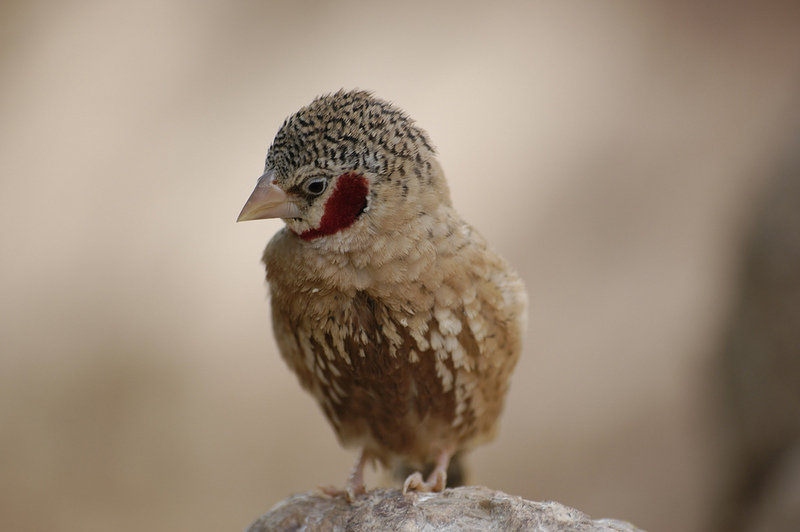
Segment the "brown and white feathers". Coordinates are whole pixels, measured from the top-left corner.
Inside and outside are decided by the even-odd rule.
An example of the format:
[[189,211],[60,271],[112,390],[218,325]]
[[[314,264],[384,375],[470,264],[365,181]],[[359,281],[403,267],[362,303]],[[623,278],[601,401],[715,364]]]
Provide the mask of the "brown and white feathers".
[[[453,209],[444,175],[427,134],[399,109],[363,91],[339,92],[318,98],[285,121],[268,152],[265,171],[238,219],[282,217],[287,225],[271,239],[263,255],[271,296],[273,326],[280,353],[306,389],[317,399],[343,445],[364,450],[348,489],[362,491],[361,470],[368,459],[377,459],[387,465],[399,459],[420,467],[432,461],[445,468],[451,455],[493,438],[512,371],[520,353],[526,306],[524,287],[517,275]],[[442,489],[443,477],[429,483],[407,482],[406,488]]]

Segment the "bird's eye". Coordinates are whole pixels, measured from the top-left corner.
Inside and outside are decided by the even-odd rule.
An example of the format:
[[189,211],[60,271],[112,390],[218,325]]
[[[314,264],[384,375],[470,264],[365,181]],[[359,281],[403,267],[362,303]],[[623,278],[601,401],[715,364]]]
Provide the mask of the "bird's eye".
[[322,177],[316,177],[318,178],[313,178],[305,182],[304,187],[305,191],[310,194],[314,195],[318,195],[323,193],[327,187],[328,182],[326,178]]

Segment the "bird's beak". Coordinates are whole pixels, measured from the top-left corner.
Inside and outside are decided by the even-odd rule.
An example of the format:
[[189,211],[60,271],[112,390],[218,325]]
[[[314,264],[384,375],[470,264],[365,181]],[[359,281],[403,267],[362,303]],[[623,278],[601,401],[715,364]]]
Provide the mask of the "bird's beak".
[[300,218],[300,211],[296,204],[288,200],[286,192],[276,185],[273,171],[268,171],[258,179],[257,185],[245,204],[237,219],[237,222],[251,220],[274,218]]

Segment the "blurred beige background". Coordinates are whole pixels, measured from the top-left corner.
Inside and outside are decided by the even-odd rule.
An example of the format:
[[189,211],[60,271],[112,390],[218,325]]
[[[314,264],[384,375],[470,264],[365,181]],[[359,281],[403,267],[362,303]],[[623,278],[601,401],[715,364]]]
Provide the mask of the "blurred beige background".
[[800,10],[797,3],[663,2],[290,2],[146,0],[135,2],[33,1],[0,4],[0,471],[0,529],[19,531],[239,530],[288,494],[344,482],[354,455],[340,448],[320,412],[279,359],[271,335],[260,254],[280,222],[233,223],[261,170],[266,150],[283,119],[317,95],[341,88],[369,88],[407,110],[436,142],[458,209],[523,273],[532,301],[526,349],[514,378],[499,439],[470,456],[476,482],[532,499],[560,501],[598,517],[625,518],[648,530],[702,531],[724,475],[708,380],[733,290],[740,238],[766,177],[800,119]]

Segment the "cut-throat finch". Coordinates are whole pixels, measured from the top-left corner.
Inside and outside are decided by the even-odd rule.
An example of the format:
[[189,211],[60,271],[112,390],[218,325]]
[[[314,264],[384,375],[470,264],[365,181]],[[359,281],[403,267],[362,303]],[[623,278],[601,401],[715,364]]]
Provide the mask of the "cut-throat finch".
[[342,492],[350,500],[365,491],[363,472],[366,463],[377,461],[388,467],[402,463],[415,468],[434,467],[426,479],[419,470],[406,478],[403,490],[440,491],[446,486],[448,466],[453,455],[493,439],[511,375],[520,353],[527,300],[523,284],[517,274],[453,208],[444,174],[428,135],[400,109],[363,91],[340,92],[320,97],[285,120],[269,149],[264,172],[237,220],[281,218],[286,224],[270,241],[263,255],[271,298],[272,322],[278,350],[303,387],[316,398],[343,446],[361,449],[356,465]]

